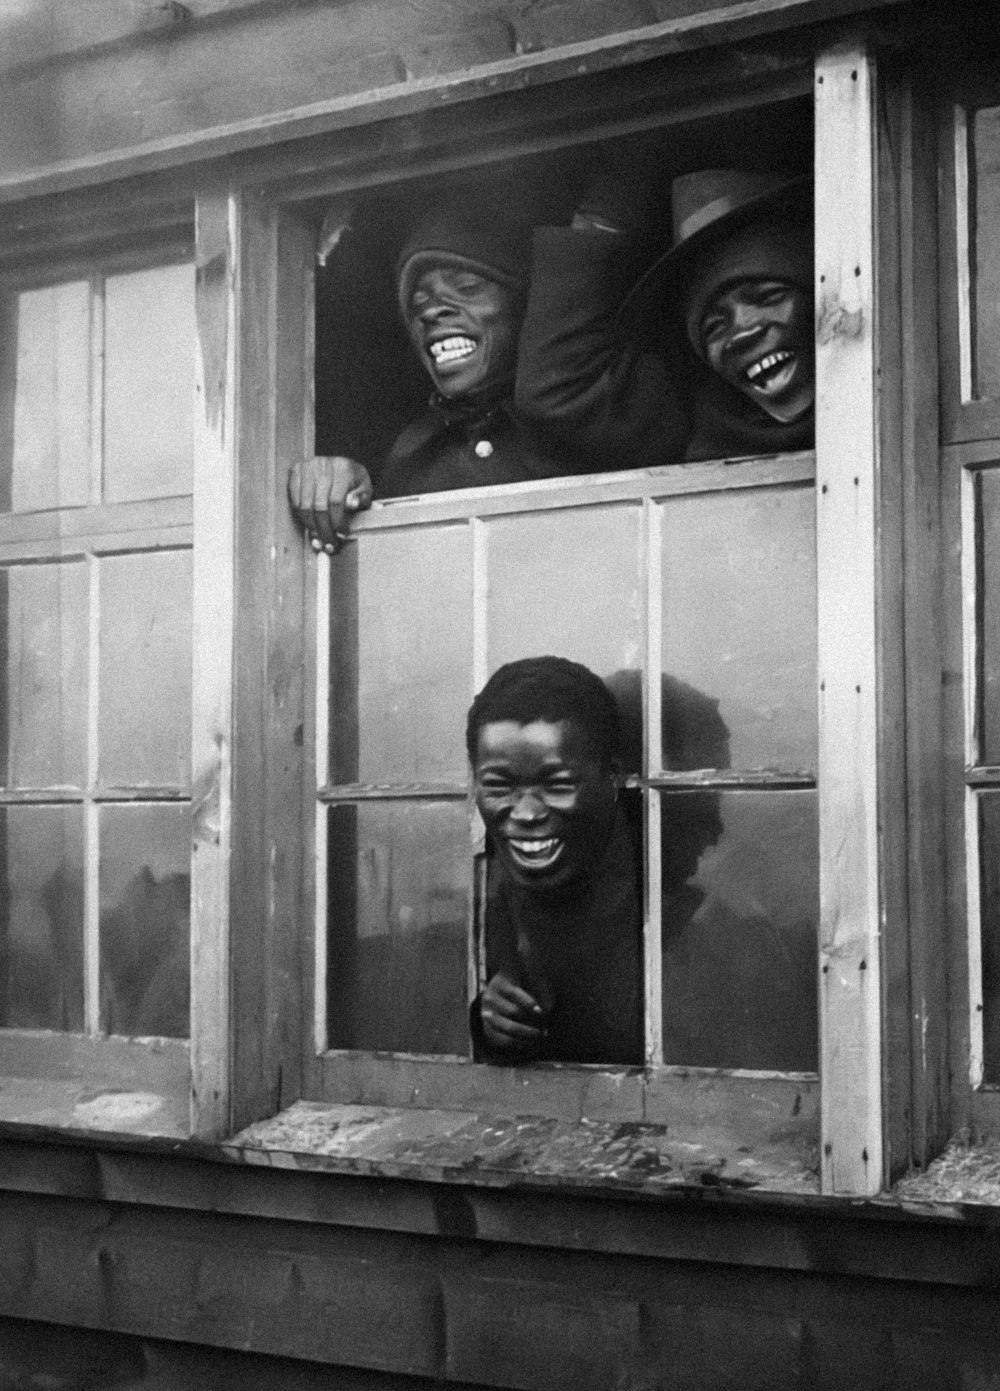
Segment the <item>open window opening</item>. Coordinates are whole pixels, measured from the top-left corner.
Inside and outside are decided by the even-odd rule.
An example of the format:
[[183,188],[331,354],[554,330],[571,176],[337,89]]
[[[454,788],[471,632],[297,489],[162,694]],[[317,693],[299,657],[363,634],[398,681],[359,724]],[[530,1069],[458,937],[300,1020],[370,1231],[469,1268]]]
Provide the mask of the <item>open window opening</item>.
[[[583,663],[615,692],[623,732],[620,802],[635,858],[635,917],[594,928],[607,958],[590,968],[596,1039],[599,1015],[638,1014],[634,1048],[578,1044],[554,1058],[513,1059],[544,1071],[620,1067],[667,1076],[702,1069],[781,1077],[806,1090],[818,1067],[817,974],[819,887],[817,799],[815,470],[808,447],[765,452],[748,440],[742,462],[684,462],[684,444],[649,468],[596,467],[586,451],[550,477],[413,497],[397,486],[380,506],[378,464],[425,406],[433,382],[402,330],[395,269],[409,229],[428,207],[491,203],[498,189],[541,226],[569,227],[598,174],[635,155],[633,142],[580,142],[562,151],[359,192],[315,213],[328,235],[347,226],[316,276],[316,449],[365,460],[375,480],[376,506],[356,521],[344,552],[320,565],[319,603],[316,1049],[323,1059],[321,1095],[442,1096],[426,1068],[495,1062],[476,1035],[475,1009],[497,956],[497,861],[470,792],[464,724],[474,693],[504,664],[549,653]],[[629,191],[643,217],[621,250],[628,263],[611,319],[671,239],[671,188],[675,178],[705,169],[780,170],[807,186],[813,158],[811,104],[799,99],[649,132],[644,138],[645,187]],[[698,367],[675,308],[654,282],[635,338],[670,362],[685,393]],[[394,1054],[400,1086],[357,1090],[357,1061]]]

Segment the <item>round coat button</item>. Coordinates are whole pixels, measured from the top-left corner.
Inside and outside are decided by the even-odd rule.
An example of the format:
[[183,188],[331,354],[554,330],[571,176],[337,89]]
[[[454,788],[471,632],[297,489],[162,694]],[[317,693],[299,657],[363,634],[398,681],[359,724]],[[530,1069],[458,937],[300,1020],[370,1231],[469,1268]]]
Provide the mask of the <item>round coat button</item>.
[[493,444],[489,441],[484,439],[477,442],[474,447],[474,452],[478,458],[483,459],[490,457],[494,451]]

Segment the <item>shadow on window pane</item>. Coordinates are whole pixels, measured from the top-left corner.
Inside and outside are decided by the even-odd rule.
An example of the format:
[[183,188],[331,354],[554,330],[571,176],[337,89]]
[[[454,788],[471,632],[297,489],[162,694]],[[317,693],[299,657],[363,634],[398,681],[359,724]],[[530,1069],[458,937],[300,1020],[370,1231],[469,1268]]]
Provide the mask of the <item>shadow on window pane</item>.
[[329,924],[328,998],[329,1046],[335,1048],[469,1055],[467,961],[472,879],[468,815],[465,803],[409,805],[374,803],[334,808],[329,814],[328,920]]
[[79,806],[6,808],[0,817],[0,1027],[81,1031],[84,1023],[84,944],[82,844],[83,808]]
[[190,881],[191,819],[188,805],[102,807],[100,829],[100,978],[101,1024],[103,1032],[132,1036],[188,1037],[189,1030],[190,960]]

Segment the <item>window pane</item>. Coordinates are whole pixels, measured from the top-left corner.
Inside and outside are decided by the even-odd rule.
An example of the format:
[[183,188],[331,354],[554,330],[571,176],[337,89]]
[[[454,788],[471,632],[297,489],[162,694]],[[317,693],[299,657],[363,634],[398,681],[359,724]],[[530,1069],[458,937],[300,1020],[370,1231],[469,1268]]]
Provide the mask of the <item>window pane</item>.
[[970,120],[970,162],[972,207],[970,211],[970,234],[974,240],[969,255],[973,268],[973,391],[977,398],[1000,398],[1000,105],[975,111]]
[[[718,713],[729,732],[731,765],[735,768],[815,769],[817,756],[816,615],[814,494],[811,488],[740,490],[672,499],[663,505],[663,659],[668,681],[680,681],[718,703]],[[671,733],[666,730],[665,759],[669,768]]]
[[88,577],[84,562],[29,565],[0,570],[0,660],[6,669],[0,721],[5,725],[5,736],[0,741],[0,755],[3,759],[2,782],[11,787],[84,786],[86,779],[88,640]]
[[83,970],[84,954],[82,806],[11,806],[0,811],[0,961],[0,1026],[80,1031],[83,1027]]
[[186,1037],[189,1033],[191,812],[188,804],[169,806],[134,805],[103,807],[100,812],[100,1008],[102,1030],[120,1035]]
[[332,565],[331,776],[334,781],[371,783],[464,780],[467,774],[464,741],[465,716],[472,697],[472,592],[471,545],[468,527],[464,525],[364,536]]
[[666,1063],[782,1070],[815,1070],[818,1056],[817,981],[819,896],[817,803],[815,793],[694,792],[663,795],[663,1031]]
[[329,814],[329,952],[328,991],[329,1047],[465,1055],[469,1054],[467,949],[471,904],[472,867],[468,813],[464,804],[430,803],[416,805],[374,803],[333,808]]
[[158,785],[187,786],[190,778],[191,658],[191,551],[166,551],[104,558],[100,563],[100,780],[103,785]]
[[979,540],[981,572],[981,631],[979,635],[980,671],[980,762],[990,765],[1000,764],[1000,470],[985,470],[977,476],[980,507],[980,535]]
[[984,1080],[989,1084],[1000,1083],[1000,793],[981,793],[978,798],[979,830],[981,945],[982,969],[982,1004]]
[[183,494],[191,491],[195,329],[193,265],[188,264],[155,268],[107,278],[105,298],[104,498],[110,502]]
[[511,660],[548,653],[583,662],[601,676],[638,668],[641,646],[642,589],[640,583],[640,509],[635,506],[609,506],[509,517],[485,523],[488,548],[487,646],[489,671]]
[[85,280],[9,295],[0,306],[0,396],[6,418],[0,420],[0,508],[5,511],[25,511],[86,504],[89,495],[91,407],[90,401],[91,323],[90,286]]

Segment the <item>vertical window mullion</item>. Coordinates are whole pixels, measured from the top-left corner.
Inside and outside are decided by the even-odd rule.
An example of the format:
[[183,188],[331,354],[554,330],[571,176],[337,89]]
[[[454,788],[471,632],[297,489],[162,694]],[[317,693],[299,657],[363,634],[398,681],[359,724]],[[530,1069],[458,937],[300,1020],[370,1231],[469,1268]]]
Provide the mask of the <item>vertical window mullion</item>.
[[816,69],[816,396],[819,713],[820,915],[820,1033],[823,1190],[840,1194],[877,1194],[883,1183],[883,1151],[880,930],[881,894],[878,787],[878,456],[875,303],[875,197],[874,68],[865,45],[848,43],[819,54]]
[[[646,577],[645,616],[644,706],[647,715],[643,743],[643,776],[648,779],[658,774],[663,766],[662,741],[662,641],[663,619],[662,570],[662,505],[650,497],[643,501],[643,553],[641,561]],[[644,977],[645,981],[645,1054],[647,1066],[659,1066],[663,1061],[662,1020],[662,897],[661,792],[647,788],[643,791],[646,848]]]

